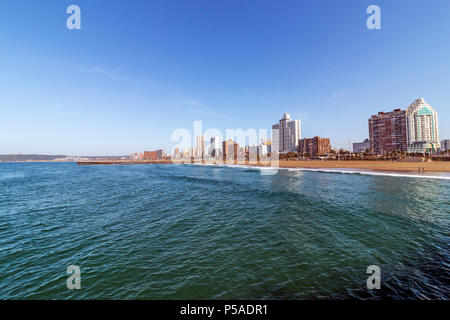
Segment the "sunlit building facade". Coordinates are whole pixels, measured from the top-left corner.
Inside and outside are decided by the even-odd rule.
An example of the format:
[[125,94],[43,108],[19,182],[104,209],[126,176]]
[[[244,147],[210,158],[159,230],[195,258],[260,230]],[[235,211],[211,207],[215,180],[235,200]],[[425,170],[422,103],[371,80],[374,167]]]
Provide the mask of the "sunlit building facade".
[[230,139],[222,142],[222,151],[223,159],[224,161],[229,160],[237,160],[239,152],[239,144],[232,140]]
[[407,145],[407,151],[410,153],[415,153],[436,152],[440,147],[438,121],[438,114],[434,110],[423,98],[418,98],[406,110]]
[[328,138],[322,138],[317,136],[313,138],[305,138],[300,140],[299,143],[299,148],[298,150],[301,155],[310,156],[312,157],[325,155],[329,153],[331,150],[330,139]]
[[396,109],[390,112],[380,112],[376,115],[372,115],[369,119],[369,136],[370,148],[373,154],[382,155],[391,152],[406,152],[407,148],[405,111],[400,109]]
[[200,135],[196,137],[196,141],[195,156],[197,158],[204,158],[205,152],[205,145],[204,136],[202,135]]
[[[301,137],[301,129],[300,120],[292,120],[289,113],[285,113],[280,121],[276,124],[272,126],[272,137],[275,139],[276,136],[278,136],[279,142],[278,148],[280,153],[296,152],[298,148],[298,144]],[[278,133],[275,132],[277,129]]]
[[158,149],[160,150],[150,151],[144,151],[143,158],[143,160],[160,160],[162,159],[164,155],[164,150],[162,149]]

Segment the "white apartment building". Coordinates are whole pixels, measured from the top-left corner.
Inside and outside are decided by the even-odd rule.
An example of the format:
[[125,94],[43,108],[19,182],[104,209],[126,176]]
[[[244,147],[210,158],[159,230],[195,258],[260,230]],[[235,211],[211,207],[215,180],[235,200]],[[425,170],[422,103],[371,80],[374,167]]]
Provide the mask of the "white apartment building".
[[204,136],[202,135],[200,135],[196,137],[196,144],[195,153],[194,157],[199,158],[203,158],[205,154],[205,147]]
[[[272,136],[274,140],[278,135],[279,145],[279,152],[282,153],[293,152],[297,152],[299,140],[301,139],[301,127],[300,120],[292,120],[289,113],[284,113],[283,118],[276,124],[272,125]],[[279,130],[277,135],[276,130]]]

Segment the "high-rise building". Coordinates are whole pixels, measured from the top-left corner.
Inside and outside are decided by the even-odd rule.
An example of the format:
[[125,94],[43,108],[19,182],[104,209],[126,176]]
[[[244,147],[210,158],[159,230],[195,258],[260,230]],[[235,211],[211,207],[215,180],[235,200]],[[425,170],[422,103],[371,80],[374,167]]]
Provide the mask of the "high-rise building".
[[356,153],[363,152],[369,149],[370,149],[370,143],[369,139],[365,139],[363,142],[359,142],[353,143],[353,152]]
[[435,152],[440,148],[438,122],[438,114],[433,109],[423,98],[418,98],[406,109],[407,149],[408,152],[413,153]]
[[296,152],[298,148],[298,143],[301,137],[301,129],[300,120],[292,120],[289,113],[285,113],[280,121],[272,126],[272,137],[275,138],[274,130],[278,130],[279,148],[279,153],[286,153],[291,151]]
[[298,150],[301,155],[314,156],[324,155],[330,152],[331,150],[330,139],[328,138],[321,138],[317,136],[313,138],[308,138],[300,139],[299,142],[299,148]]
[[210,154],[212,157],[216,157],[219,156],[220,148],[220,144],[219,137],[215,136],[212,136],[210,142]]
[[400,151],[406,152],[407,148],[406,137],[406,122],[405,111],[400,109],[394,109],[393,111],[385,113],[380,111],[377,115],[372,115],[369,119],[369,132],[370,148],[373,154],[381,155],[389,152]]
[[237,160],[238,155],[239,151],[239,144],[230,139],[223,142],[222,150],[223,160]]
[[441,148],[440,146],[441,151],[446,151],[450,150],[450,139],[445,139],[447,140],[442,140],[441,143]]
[[203,135],[200,135],[196,137],[196,142],[195,157],[198,158],[203,158],[205,154],[205,144]]

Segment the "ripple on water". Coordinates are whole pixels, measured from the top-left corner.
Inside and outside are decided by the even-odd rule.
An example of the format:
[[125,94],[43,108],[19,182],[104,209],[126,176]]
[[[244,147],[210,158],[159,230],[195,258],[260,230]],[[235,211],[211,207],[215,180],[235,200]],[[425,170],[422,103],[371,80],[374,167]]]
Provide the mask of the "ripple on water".
[[[450,188],[447,179],[431,179],[386,175],[341,174],[303,170],[281,170],[275,175],[260,175],[258,169],[248,167],[182,166],[77,166],[71,163],[57,164],[48,163],[26,164],[2,163],[0,167],[0,270],[1,277],[0,298],[75,299],[111,298],[122,299],[309,299],[333,298],[390,299],[448,299],[450,270],[448,242]],[[82,290],[74,292],[66,289],[66,267],[72,264],[80,266],[82,273]],[[366,290],[367,266],[380,265],[382,273],[382,289],[375,291]]]

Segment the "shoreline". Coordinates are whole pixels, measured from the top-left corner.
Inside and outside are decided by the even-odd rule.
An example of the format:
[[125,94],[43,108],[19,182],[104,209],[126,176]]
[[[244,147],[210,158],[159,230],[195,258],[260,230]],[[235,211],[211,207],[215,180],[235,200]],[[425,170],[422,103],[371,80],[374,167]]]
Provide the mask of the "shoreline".
[[[343,169],[368,170],[378,172],[402,172],[419,173],[419,168],[421,168],[420,173],[428,172],[443,173],[450,173],[450,161],[420,162],[405,162],[383,161],[376,160],[372,161],[368,160],[330,160],[326,161],[316,160],[308,160],[304,161],[296,160],[280,160],[278,167],[289,169],[301,168],[306,169]],[[145,164],[195,164],[218,165],[243,165],[255,167],[271,167],[270,163],[253,162],[245,161],[233,161],[223,162],[201,161],[197,162],[185,161],[160,160],[138,161],[80,161],[76,163],[79,165],[122,165]]]
[[75,162],[77,161],[71,160],[10,160],[6,161],[0,160],[0,163],[43,163],[41,162],[50,163],[64,163]]

